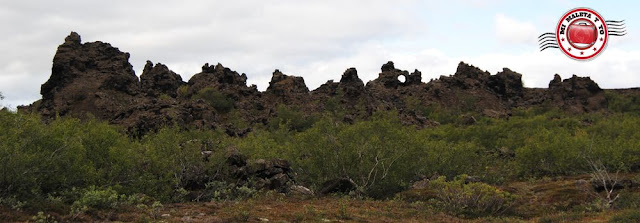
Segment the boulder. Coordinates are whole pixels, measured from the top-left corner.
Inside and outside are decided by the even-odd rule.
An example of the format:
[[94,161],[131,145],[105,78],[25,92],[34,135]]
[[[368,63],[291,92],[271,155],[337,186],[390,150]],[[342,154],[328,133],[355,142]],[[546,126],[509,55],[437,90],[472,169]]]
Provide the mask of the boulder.
[[314,196],[314,192],[311,190],[303,186],[296,185],[292,185],[289,189],[289,191],[291,195],[304,196]]
[[593,179],[590,182],[591,187],[597,192],[600,192],[605,191],[605,187],[608,190],[614,189],[615,190],[624,189],[625,186],[624,185],[622,181],[617,182],[611,181],[606,181],[606,186],[604,181]]
[[319,190],[319,194],[326,195],[326,194],[337,193],[348,193],[355,190],[357,186],[352,180],[345,178],[338,178],[336,179],[328,180],[321,185],[321,189]]

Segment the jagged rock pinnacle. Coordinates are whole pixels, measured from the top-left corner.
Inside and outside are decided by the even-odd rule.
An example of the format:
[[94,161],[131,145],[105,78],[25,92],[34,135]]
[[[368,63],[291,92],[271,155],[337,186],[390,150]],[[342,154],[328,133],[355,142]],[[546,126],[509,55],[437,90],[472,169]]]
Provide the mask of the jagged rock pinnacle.
[[81,38],[79,34],[75,32],[71,32],[65,39],[65,44],[81,44]]

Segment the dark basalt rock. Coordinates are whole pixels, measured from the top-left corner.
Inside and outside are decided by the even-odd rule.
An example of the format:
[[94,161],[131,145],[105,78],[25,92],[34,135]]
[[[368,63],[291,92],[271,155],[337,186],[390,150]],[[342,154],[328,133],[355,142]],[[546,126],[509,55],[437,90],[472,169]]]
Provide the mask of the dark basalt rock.
[[90,114],[102,119],[109,119],[111,115],[120,109],[134,103],[139,90],[138,79],[128,61],[129,53],[124,53],[107,43],[97,42],[82,44],[80,36],[73,31],[59,47],[54,57],[51,76],[49,80],[41,86],[41,92],[43,99],[37,110],[46,117],[51,117],[70,114],[78,117]]
[[208,63],[202,66],[202,72],[194,75],[188,82],[189,88],[189,96],[194,94],[203,89],[208,87],[236,96],[245,96],[258,93],[256,86],[247,87],[246,82],[247,78],[246,74],[239,74],[237,72],[225,67],[221,63],[211,67]]
[[174,98],[177,97],[177,91],[179,87],[187,83],[183,82],[181,76],[168,69],[166,65],[159,63],[154,66],[151,61],[147,61],[147,62],[140,77],[141,86],[146,95],[150,97],[158,97],[162,95],[167,95]]
[[233,180],[242,184],[251,184],[252,188],[274,190],[280,192],[287,193],[294,184],[292,170],[288,161],[280,159],[276,159],[268,160],[260,159],[249,161],[246,156],[238,153],[237,150],[232,150],[227,159],[227,163],[230,168],[229,176],[231,176]]
[[279,71],[280,70],[275,70],[272,77],[268,87],[266,93],[280,96],[284,96],[300,94],[307,94],[309,91],[304,82],[304,78],[300,77],[286,75]]
[[421,84],[422,82],[422,76],[421,72],[416,69],[414,72],[407,76],[404,85],[414,85]]
[[[302,77],[291,76],[275,70],[266,92],[259,92],[255,85],[247,86],[247,75],[236,72],[219,64],[202,66],[202,71],[185,83],[180,76],[161,63],[153,64],[148,60],[139,81],[128,61],[129,54],[121,51],[107,43],[100,42],[82,43],[79,35],[73,31],[59,47],[53,60],[51,77],[41,88],[42,99],[30,106],[21,106],[19,110],[37,112],[48,118],[71,115],[77,117],[92,116],[125,127],[130,134],[138,136],[157,130],[163,126],[176,124],[185,128],[220,129],[231,136],[242,137],[249,133],[253,124],[268,124],[272,118],[277,116],[277,106],[281,105],[298,110],[308,116],[328,111],[343,116],[342,120],[347,123],[368,118],[377,111],[397,110],[401,123],[421,128],[440,125],[423,114],[423,109],[436,107],[476,115],[460,117],[477,117],[508,118],[511,110],[516,107],[530,107],[544,104],[558,107],[574,113],[598,111],[606,108],[607,102],[602,89],[588,77],[573,77],[564,80],[557,74],[550,83],[548,89],[524,88],[521,74],[506,68],[494,75],[463,62],[458,64],[455,74],[434,79],[426,83],[422,82],[422,73],[417,70],[411,73],[399,69],[390,61],[382,65],[378,77],[365,85],[354,67],[344,71],[339,82],[329,81],[313,91],[309,91]],[[249,124],[240,128],[227,120],[232,113],[234,120]],[[193,97],[209,87],[212,97]],[[468,118],[459,123],[472,123]],[[397,79],[404,75],[404,82]],[[216,110],[216,105],[221,108],[228,108]]]
[[338,179],[334,179],[324,182],[321,187],[321,188],[318,192],[323,195],[334,193],[348,193],[355,190],[357,186],[352,180],[345,178],[336,178]]
[[489,76],[487,83],[488,87],[496,93],[501,96],[505,99],[510,100],[518,100],[523,96],[523,92],[522,75],[511,70],[507,68],[503,68],[503,71],[499,72],[495,75]]
[[[378,78],[374,80],[367,83],[367,87],[383,86],[386,88],[396,88],[405,84],[410,80],[409,76],[409,72],[400,70],[395,68],[393,62],[389,61],[381,67],[382,72],[379,74]],[[419,76],[421,80],[421,73],[417,72],[416,76],[412,76],[412,82]],[[405,76],[405,83],[403,83],[397,78],[400,76]]]
[[574,74],[571,78],[560,81],[561,80],[560,76],[556,74],[553,80],[549,83],[549,87],[547,94],[550,100],[556,105],[568,111],[575,113],[579,113],[597,111],[605,109],[607,104],[604,92],[595,82],[588,77],[579,77]]
[[464,89],[481,89],[486,87],[486,83],[491,75],[489,72],[480,70],[479,68],[470,65],[463,62],[460,62],[454,75],[450,77],[441,77],[440,79],[449,85],[449,86]]
[[456,72],[454,75],[455,76],[464,78],[468,78],[478,80],[480,81],[485,80],[490,76],[490,73],[486,71],[482,71],[482,70],[474,66],[467,64],[463,62],[460,62],[457,67]]
[[346,97],[350,98],[354,98],[362,95],[365,91],[364,84],[362,80],[358,77],[356,68],[349,68],[344,72],[338,85],[338,87]]

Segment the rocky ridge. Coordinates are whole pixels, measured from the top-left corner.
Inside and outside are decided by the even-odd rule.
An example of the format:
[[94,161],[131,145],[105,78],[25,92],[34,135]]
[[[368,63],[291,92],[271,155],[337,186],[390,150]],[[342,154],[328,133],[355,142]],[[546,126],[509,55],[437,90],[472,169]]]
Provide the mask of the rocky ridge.
[[[209,129],[223,128],[230,136],[241,136],[251,131],[251,127],[233,125],[228,119],[232,114],[251,126],[255,124],[264,124],[277,115],[279,105],[293,107],[308,115],[334,110],[340,110],[344,121],[350,122],[357,119],[365,119],[380,110],[397,110],[403,123],[421,128],[439,124],[428,118],[424,111],[435,108],[483,115],[498,118],[508,118],[512,109],[544,105],[552,106],[574,113],[592,112],[606,109],[607,102],[602,89],[588,77],[573,76],[563,80],[557,73],[547,89],[525,88],[522,83],[522,75],[507,68],[494,75],[461,61],[454,75],[441,77],[424,83],[420,71],[409,72],[395,68],[393,61],[382,65],[378,78],[365,84],[359,77],[356,68],[349,68],[343,74],[339,82],[329,81],[314,90],[309,90],[302,77],[287,75],[276,69],[266,91],[260,93],[255,85],[246,86],[247,77],[220,64],[214,65],[205,64],[200,72],[186,82],[177,74],[161,63],[147,62],[138,80],[128,60],[130,55],[107,43],[99,42],[82,43],[79,35],[73,31],[58,48],[53,63],[51,77],[41,88],[42,99],[29,106],[19,107],[21,111],[41,113],[46,120],[58,116],[95,117],[126,128],[131,135],[143,135],[167,125],[175,124],[186,127]],[[399,81],[398,76],[403,76],[405,81]]]

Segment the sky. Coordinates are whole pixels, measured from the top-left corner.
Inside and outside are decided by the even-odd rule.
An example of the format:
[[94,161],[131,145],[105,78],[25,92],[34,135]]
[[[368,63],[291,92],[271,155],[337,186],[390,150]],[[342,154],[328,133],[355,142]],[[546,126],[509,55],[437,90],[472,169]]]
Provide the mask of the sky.
[[[525,87],[546,87],[556,73],[567,79],[570,75],[589,76],[603,88],[619,88],[640,87],[640,24],[640,1],[598,1],[544,0],[538,1],[472,0],[424,1],[400,0],[395,1],[379,0],[334,0],[312,1],[279,0],[215,1],[208,0],[178,1],[159,0],[151,1],[93,1],[81,0],[59,1],[26,1],[0,0],[0,26],[3,34],[0,39],[0,91],[5,97],[0,106],[14,107],[31,103],[41,98],[40,87],[50,76],[53,57],[57,48],[71,31],[79,32],[83,42],[103,41],[131,54],[130,62],[139,77],[147,60],[165,64],[186,81],[201,70],[203,63],[220,64],[247,75],[249,84],[256,84],[259,90],[266,89],[275,68],[289,75],[302,76],[310,89],[315,89],[328,80],[338,80],[347,68],[356,67],[360,78],[366,82],[377,78],[382,64],[392,60],[398,70],[421,70],[424,81],[455,73],[458,62],[464,61],[494,74],[506,67],[522,74]],[[572,60],[557,49],[538,50],[537,37],[544,32],[553,32],[558,21],[564,13],[575,7],[588,7],[597,11],[607,20],[625,20],[628,35],[620,37],[611,37],[605,51],[595,59],[587,62]]]

